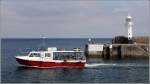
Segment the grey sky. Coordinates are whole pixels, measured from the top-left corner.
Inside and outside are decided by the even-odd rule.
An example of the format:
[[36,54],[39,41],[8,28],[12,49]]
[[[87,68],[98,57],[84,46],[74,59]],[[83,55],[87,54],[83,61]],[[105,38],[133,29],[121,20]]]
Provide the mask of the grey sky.
[[87,37],[85,38],[93,37],[98,38],[113,37],[117,35],[127,35],[127,30],[125,27],[125,18],[128,14],[129,13],[133,16],[134,26],[133,25],[134,36],[142,36],[149,35],[149,5],[149,1],[144,0],[131,0],[133,1],[125,0],[120,0],[122,1],[116,0],[73,0],[21,0],[1,0],[0,3],[0,17],[1,19],[0,24],[1,32],[0,30],[1,36],[1,37],[6,38],[17,38],[15,37],[22,38],[36,38],[41,37],[42,34],[49,38],[78,38],[83,37],[81,38]]

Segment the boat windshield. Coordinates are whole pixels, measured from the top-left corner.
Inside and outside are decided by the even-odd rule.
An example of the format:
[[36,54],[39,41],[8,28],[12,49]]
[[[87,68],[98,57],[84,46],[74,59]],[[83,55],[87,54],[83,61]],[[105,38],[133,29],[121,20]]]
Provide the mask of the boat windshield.
[[31,57],[40,57],[42,55],[39,53],[32,53],[28,56]]
[[54,52],[53,55],[53,59],[56,60],[84,60],[85,58],[84,54],[82,53],[84,52]]

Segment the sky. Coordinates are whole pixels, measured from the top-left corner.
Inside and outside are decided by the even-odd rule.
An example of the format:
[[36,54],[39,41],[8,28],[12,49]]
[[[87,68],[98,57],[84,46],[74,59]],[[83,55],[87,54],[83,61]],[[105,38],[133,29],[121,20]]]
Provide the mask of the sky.
[[125,25],[125,19],[128,14],[130,14],[133,18],[133,36],[148,36],[149,34],[150,21],[149,20],[149,6],[150,2],[147,0],[1,0],[0,3],[0,36],[3,38],[39,38],[43,35],[48,38],[112,38],[119,35],[120,36],[127,36],[127,29]]

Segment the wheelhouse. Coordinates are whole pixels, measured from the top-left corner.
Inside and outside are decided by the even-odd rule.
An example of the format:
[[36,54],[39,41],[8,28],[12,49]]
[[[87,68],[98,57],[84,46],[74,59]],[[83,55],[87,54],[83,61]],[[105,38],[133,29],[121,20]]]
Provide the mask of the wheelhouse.
[[52,55],[52,53],[50,52],[30,52],[28,56],[31,57],[51,57]]

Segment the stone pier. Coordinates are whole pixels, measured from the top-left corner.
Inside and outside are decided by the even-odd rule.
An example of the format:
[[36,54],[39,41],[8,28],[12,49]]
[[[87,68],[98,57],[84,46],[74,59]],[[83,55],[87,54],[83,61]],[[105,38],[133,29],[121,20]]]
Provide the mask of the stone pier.
[[149,59],[149,44],[86,44],[85,49],[85,54],[87,57],[88,58],[94,58],[92,57],[107,59],[139,59],[137,58],[144,59]]

